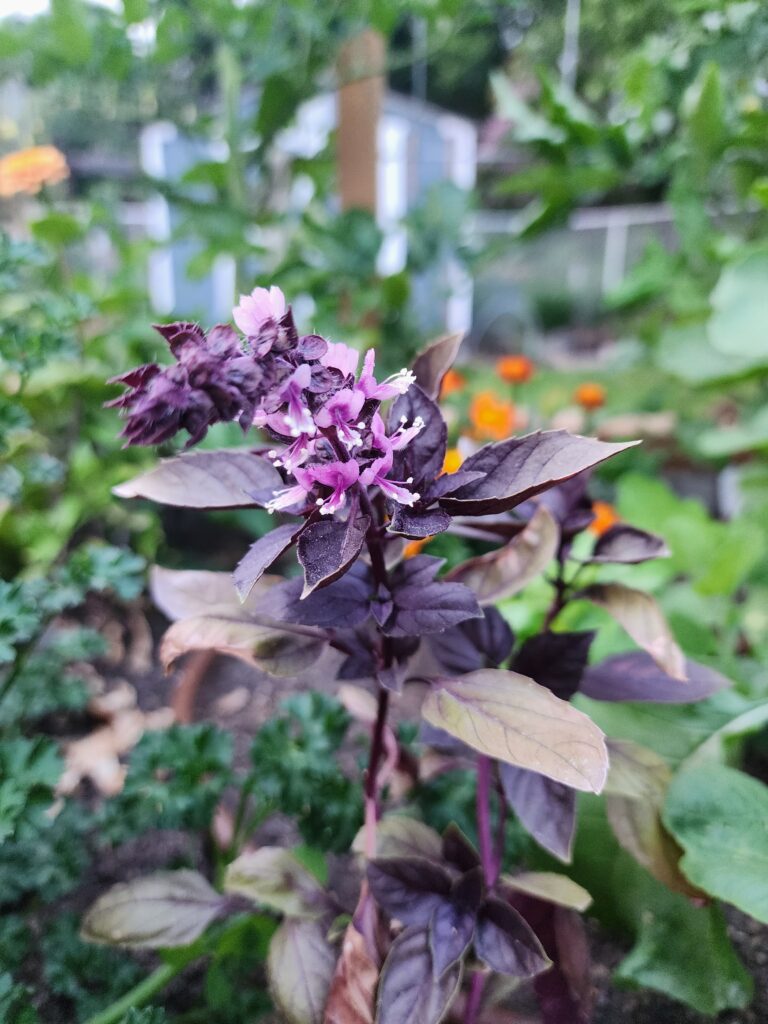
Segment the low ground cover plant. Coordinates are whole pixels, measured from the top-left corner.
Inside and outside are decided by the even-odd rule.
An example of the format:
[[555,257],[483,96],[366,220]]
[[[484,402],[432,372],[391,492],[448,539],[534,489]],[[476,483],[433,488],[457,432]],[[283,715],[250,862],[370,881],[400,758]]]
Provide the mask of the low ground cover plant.
[[[242,298],[233,327],[178,323],[159,327],[176,361],[166,368],[152,363],[123,374],[124,436],[134,444],[158,444],[186,429],[191,447],[217,422],[238,420],[246,433],[261,429],[244,449],[186,451],[118,488],[119,495],[200,509],[263,507],[282,520],[247,550],[233,574],[154,571],[153,596],[172,621],[160,648],[166,666],[195,649],[226,653],[279,677],[320,666],[341,681],[343,704],[370,735],[362,772],[333,766],[320,772],[321,808],[307,800],[302,778],[309,759],[291,784],[291,757],[269,783],[268,758],[289,745],[295,726],[268,727],[252,773],[241,782],[232,825],[209,870],[168,871],[122,883],[101,896],[83,919],[87,941],[162,952],[164,963],[148,980],[93,1020],[105,1024],[148,1001],[188,963],[214,955],[220,941],[243,943],[242,929],[261,928],[271,997],[286,1021],[439,1021],[447,1015],[470,1024],[507,991],[494,978],[530,983],[547,1024],[591,1019],[588,945],[579,915],[592,899],[637,939],[622,969],[627,980],[659,986],[708,1013],[749,1001],[750,981],[728,943],[716,896],[761,917],[758,836],[750,836],[752,896],[717,869],[718,843],[702,832],[697,801],[720,786],[740,793],[721,825],[729,835],[766,799],[762,784],[705,756],[706,772],[685,762],[692,749],[675,746],[683,768],[673,777],[665,754],[620,732],[607,740],[592,719],[631,707],[707,707],[727,693],[728,679],[684,656],[653,597],[612,574],[669,555],[662,538],[621,521],[590,535],[596,516],[587,488],[593,467],[631,447],[552,430],[489,442],[454,469],[446,468],[447,430],[436,399],[458,349],[458,338],[444,338],[421,353],[411,369],[378,381],[372,351],[363,358],[345,345],[298,332],[283,294],[273,287]],[[675,922],[697,949],[696,977],[685,986],[686,964],[674,964],[660,981],[653,952]],[[578,623],[585,607],[610,619],[636,645],[589,664],[596,631]],[[253,844],[253,828],[278,808],[292,814],[309,848]],[[442,560],[414,550],[413,544],[444,533],[470,540],[483,550],[441,574]],[[528,588],[547,590],[548,600],[514,631],[499,610]],[[455,803],[441,834],[423,820],[432,787]],[[414,690],[422,697],[419,733],[390,722]],[[267,571],[296,557],[301,573],[284,578]],[[629,876],[634,891],[617,912],[615,891]],[[470,772],[475,821],[461,799]],[[604,851],[616,870],[603,871],[595,851]],[[598,808],[577,793],[607,794]],[[342,740],[345,713],[325,756]],[[594,894],[577,882],[592,874]],[[334,736],[330,707],[323,735]],[[324,816],[337,815],[322,837]]]

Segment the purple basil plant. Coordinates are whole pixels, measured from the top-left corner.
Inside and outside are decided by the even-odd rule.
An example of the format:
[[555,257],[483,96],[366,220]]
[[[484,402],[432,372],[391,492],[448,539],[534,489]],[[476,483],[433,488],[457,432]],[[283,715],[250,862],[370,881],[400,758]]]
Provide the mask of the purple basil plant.
[[[576,561],[572,542],[593,520],[587,489],[591,468],[634,444],[606,442],[549,430],[486,445],[470,456],[456,473],[443,472],[448,429],[436,401],[443,377],[457,354],[459,338],[445,337],[422,352],[411,368],[379,381],[373,355],[298,330],[282,292],[273,286],[240,298],[232,327],[177,323],[158,327],[176,361],[172,366],[144,365],[115,379],[128,388],[113,404],[123,411],[127,444],[156,445],[185,430],[194,446],[216,422],[236,421],[252,439],[249,448],[184,452],[117,489],[117,494],[195,508],[263,507],[275,516],[275,527],[251,546],[235,569],[232,595],[218,591],[209,609],[191,614],[160,595],[159,602],[177,620],[165,636],[162,657],[167,664],[188,650],[211,649],[238,656],[270,673],[290,675],[315,663],[325,647],[337,652],[330,663],[339,680],[368,681],[353,702],[371,733],[360,849],[366,864],[353,906],[331,891],[307,897],[309,884],[285,851],[247,853],[230,866],[231,891],[248,893],[285,914],[269,955],[273,994],[289,1021],[435,1024],[447,1015],[474,1024],[492,994],[486,980],[493,972],[532,981],[546,1024],[576,1024],[590,1020],[588,957],[580,916],[589,897],[574,883],[566,890],[558,873],[505,873],[505,813],[510,809],[541,847],[566,864],[571,857],[578,791],[601,792],[606,782],[611,741],[570,701],[578,691],[596,700],[693,701],[727,684],[719,675],[685,660],[650,596],[622,584],[593,582],[596,569],[607,563],[635,564],[667,553],[660,538],[625,525],[615,526],[597,541],[589,558]],[[454,826],[441,837],[404,815],[382,815],[382,804],[402,756],[387,716],[408,682],[423,691],[421,741],[443,765],[470,764],[476,768],[478,849]],[[557,632],[551,627],[573,599],[589,600],[615,617],[639,648],[588,667],[592,632]],[[494,605],[552,568],[552,603],[539,632],[519,643]],[[451,531],[485,544],[488,550],[442,575],[443,561],[425,554],[404,558],[405,543]],[[282,580],[266,572],[290,549],[295,549],[302,576]],[[287,905],[273,896],[276,865],[304,895]],[[297,999],[294,960],[301,959],[312,999]],[[350,915],[341,943],[330,925],[343,911]]]

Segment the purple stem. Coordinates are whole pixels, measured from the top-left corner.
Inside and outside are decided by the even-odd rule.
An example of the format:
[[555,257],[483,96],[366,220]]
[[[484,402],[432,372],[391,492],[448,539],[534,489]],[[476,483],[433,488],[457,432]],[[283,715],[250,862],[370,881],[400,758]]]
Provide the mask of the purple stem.
[[479,1014],[486,977],[484,973],[476,971],[472,976],[464,1014],[464,1024],[476,1024]]
[[476,810],[481,862],[483,869],[486,885],[490,887],[496,882],[496,858],[494,854],[490,809],[491,771],[491,762],[489,758],[481,755],[477,760]]

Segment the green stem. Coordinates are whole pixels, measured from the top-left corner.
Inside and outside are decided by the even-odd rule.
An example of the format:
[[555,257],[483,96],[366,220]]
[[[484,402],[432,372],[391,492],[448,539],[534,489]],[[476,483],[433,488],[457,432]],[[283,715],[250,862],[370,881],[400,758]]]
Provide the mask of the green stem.
[[89,1018],[84,1024],[118,1024],[131,1008],[143,1006],[156,994],[166,987],[199,953],[195,953],[187,958],[181,957],[172,964],[164,964],[159,967],[151,974],[127,993],[104,1010]]

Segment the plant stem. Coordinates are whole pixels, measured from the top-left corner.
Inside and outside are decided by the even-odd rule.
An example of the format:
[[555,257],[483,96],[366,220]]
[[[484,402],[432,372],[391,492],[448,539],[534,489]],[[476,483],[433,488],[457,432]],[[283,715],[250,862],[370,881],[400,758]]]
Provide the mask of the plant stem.
[[170,981],[180,973],[194,957],[187,959],[181,959],[173,964],[164,964],[159,967],[151,974],[127,993],[104,1010],[89,1018],[84,1024],[118,1024],[131,1008],[142,1006],[156,994],[168,985]]
[[475,1024],[478,1018],[486,976],[482,971],[475,971],[472,976],[464,1014],[464,1024]]
[[486,885],[490,887],[496,882],[495,858],[491,826],[490,803],[491,775],[491,762],[489,758],[480,755],[477,760],[476,812],[481,862],[483,869]]

